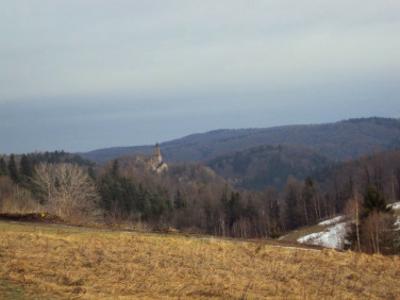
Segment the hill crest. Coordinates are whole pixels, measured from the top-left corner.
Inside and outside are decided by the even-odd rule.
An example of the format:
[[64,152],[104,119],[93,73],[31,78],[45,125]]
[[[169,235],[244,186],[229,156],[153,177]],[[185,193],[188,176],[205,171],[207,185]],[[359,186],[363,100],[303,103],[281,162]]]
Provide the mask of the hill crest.
[[[266,128],[229,129],[220,129],[202,133],[193,134],[177,139],[165,142],[160,145],[167,162],[208,161],[220,156],[262,145],[285,145],[307,147],[320,154],[332,160],[347,160],[357,158],[369,154],[395,148],[400,148],[400,119],[372,117],[364,118],[350,119],[333,123],[277,126]],[[145,154],[150,154],[154,146],[150,145],[122,147],[105,148],[80,154],[86,158],[101,163],[126,155]]]

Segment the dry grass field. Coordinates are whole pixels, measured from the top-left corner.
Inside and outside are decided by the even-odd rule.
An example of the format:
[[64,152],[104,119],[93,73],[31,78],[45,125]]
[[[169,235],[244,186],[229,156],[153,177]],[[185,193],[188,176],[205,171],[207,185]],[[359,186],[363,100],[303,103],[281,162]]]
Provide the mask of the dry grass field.
[[400,299],[400,258],[323,250],[280,247],[260,242],[223,240],[215,238],[188,237],[176,234],[151,234],[78,228],[55,225],[46,225],[0,222],[0,299],[180,299],[203,299],[207,298],[244,299]]

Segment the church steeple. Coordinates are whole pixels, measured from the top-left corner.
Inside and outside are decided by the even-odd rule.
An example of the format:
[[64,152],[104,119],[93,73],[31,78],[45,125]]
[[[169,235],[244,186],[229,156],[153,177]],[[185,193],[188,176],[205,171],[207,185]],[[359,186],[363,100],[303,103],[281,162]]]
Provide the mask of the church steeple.
[[158,142],[155,146],[154,153],[154,158],[159,164],[163,162],[161,151],[159,143]]
[[153,154],[150,160],[150,162],[152,170],[159,174],[164,172],[168,171],[168,166],[163,160],[163,158],[161,152],[160,145],[157,143],[155,146]]

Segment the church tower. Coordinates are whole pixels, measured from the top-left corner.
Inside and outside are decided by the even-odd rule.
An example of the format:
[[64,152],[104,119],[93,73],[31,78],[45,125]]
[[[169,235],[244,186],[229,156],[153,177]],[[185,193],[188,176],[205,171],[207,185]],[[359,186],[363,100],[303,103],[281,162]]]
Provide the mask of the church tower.
[[157,143],[155,146],[153,154],[150,160],[150,165],[152,170],[159,174],[164,172],[168,171],[168,166],[163,160],[162,153],[161,155],[160,145]]
[[154,150],[154,155],[153,153],[154,160],[157,164],[161,164],[163,161],[163,160],[159,144],[157,143]]

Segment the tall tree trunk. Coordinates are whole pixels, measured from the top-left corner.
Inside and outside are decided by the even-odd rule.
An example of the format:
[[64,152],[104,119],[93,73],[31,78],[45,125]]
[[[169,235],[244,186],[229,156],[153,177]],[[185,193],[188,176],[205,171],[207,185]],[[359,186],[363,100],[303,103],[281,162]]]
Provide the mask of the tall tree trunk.
[[358,250],[360,253],[361,249],[360,237],[359,226],[359,202],[357,197],[356,204],[356,234]]
[[308,215],[306,202],[304,198],[303,199],[303,205],[304,211],[305,223],[308,225],[309,224],[308,219]]

